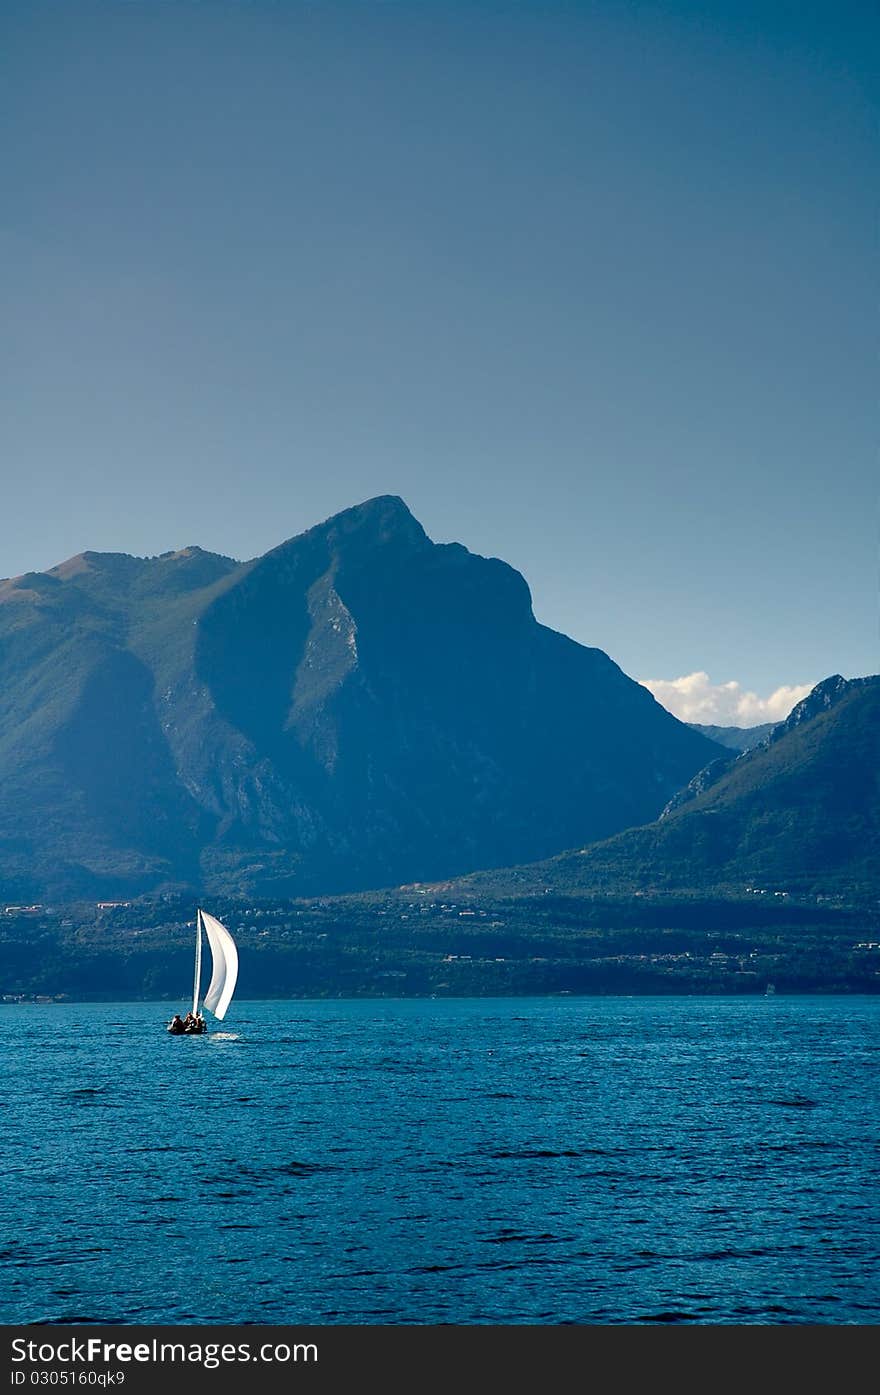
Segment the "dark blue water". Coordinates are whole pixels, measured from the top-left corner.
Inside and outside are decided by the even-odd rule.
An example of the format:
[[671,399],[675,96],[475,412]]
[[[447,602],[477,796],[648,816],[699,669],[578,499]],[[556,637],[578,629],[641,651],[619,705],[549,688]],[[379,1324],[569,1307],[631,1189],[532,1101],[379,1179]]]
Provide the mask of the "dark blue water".
[[165,1035],[163,1005],[17,1006],[0,1009],[3,1051],[0,1318],[3,1322],[512,1323],[876,1323],[880,1320],[878,1094],[880,999],[787,999],[562,999],[234,1004],[223,1035],[177,1039]]

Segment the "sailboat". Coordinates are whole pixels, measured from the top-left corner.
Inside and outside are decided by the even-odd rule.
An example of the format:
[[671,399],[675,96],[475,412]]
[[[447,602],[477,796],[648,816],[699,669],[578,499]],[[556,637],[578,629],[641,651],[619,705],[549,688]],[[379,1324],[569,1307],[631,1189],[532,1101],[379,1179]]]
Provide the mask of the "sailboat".
[[220,1021],[225,1017],[235,989],[238,973],[238,953],[232,935],[220,921],[198,908],[196,922],[195,967],[192,1010],[184,1021],[177,1014],[168,1025],[168,1031],[174,1035],[204,1033],[207,1029],[203,1016],[199,1012],[201,981],[203,930],[208,942],[212,957],[212,975],[204,1000],[204,1007]]

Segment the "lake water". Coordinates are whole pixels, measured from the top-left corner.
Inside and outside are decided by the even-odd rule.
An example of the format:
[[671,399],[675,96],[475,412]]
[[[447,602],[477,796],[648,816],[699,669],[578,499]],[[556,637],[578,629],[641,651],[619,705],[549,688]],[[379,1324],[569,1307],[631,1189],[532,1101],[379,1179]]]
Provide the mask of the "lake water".
[[878,1071],[880,1067],[880,998],[776,998],[762,999],[549,999],[234,1003],[224,1027],[203,1038],[172,1038],[163,1031],[170,1009],[162,1004],[8,1006],[0,1009],[3,1056],[0,1321],[172,1323],[880,1323]]

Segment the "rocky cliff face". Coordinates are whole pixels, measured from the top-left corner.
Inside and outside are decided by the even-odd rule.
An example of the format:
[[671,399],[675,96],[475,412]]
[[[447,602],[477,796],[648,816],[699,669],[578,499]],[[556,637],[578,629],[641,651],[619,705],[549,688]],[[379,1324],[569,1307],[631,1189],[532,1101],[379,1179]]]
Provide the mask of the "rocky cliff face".
[[828,711],[845,698],[874,681],[870,678],[845,679],[838,673],[821,681],[792,710],[788,717],[773,728],[768,735],[768,745],[780,740],[786,733],[794,730],[799,726]]
[[475,556],[458,544],[433,544],[399,498],[383,497],[346,511],[251,563],[239,564],[193,548],[149,560],[87,553],[49,572],[0,583],[0,788],[0,870],[7,895],[127,894],[172,885],[287,893],[341,890],[435,877],[538,857],[653,819],[672,794],[719,749],[674,719],[607,657],[536,624],[526,581],[502,561]]

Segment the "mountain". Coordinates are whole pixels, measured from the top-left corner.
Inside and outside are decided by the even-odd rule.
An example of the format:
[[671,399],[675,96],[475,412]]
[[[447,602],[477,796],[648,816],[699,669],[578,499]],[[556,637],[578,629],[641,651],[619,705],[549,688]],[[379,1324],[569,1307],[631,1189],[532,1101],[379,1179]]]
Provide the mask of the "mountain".
[[535,622],[525,579],[502,561],[475,556],[459,544],[434,544],[400,499],[384,496],[356,506],[244,565],[193,547],[149,559],[87,552],[55,568],[0,582],[0,885],[7,900],[123,896],[179,887],[287,894],[339,891],[440,876],[540,857],[651,819],[720,748],[673,718],[600,650],[581,646]]
[[690,727],[710,739],[730,749],[741,752],[747,750],[761,742],[773,729],[775,724],[769,723],[747,728],[733,726],[729,727],[688,723]]
[[731,752],[707,765],[669,802],[658,821],[535,865],[470,879],[469,885],[514,894],[613,889],[622,892],[684,891],[694,894],[721,889],[738,892],[785,891],[834,894],[852,900],[877,901],[880,887],[880,676],[849,680],[836,675],[821,682],[763,742],[738,756]]

